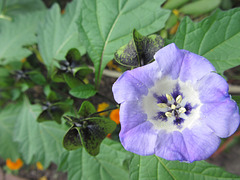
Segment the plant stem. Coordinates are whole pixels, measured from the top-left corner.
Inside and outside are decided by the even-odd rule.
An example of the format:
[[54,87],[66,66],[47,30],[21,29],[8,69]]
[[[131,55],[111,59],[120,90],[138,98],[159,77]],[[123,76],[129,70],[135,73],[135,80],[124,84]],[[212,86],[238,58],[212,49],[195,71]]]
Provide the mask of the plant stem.
[[40,54],[40,53],[36,47],[37,46],[30,46],[29,49],[31,52],[32,50],[33,54],[34,52],[38,60],[42,63],[44,63],[43,59]]
[[107,97],[99,92],[98,92],[95,94],[105,99],[109,102],[113,104],[116,104],[115,101],[114,101],[111,99]]
[[6,5],[6,0],[3,0],[1,11],[2,13]]
[[116,107],[111,108],[101,111],[94,113],[88,116],[89,117],[95,116],[95,115],[106,112],[111,111],[115,109],[118,109],[119,107],[119,105],[114,106]]
[[5,19],[9,21],[12,21],[12,18],[3,14],[0,14],[0,19]]

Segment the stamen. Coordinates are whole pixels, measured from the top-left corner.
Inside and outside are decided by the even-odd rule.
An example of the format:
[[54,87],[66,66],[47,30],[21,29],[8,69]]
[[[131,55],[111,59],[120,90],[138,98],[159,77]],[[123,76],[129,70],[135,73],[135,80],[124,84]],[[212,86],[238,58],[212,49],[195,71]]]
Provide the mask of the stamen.
[[161,108],[167,108],[169,106],[165,103],[158,103],[157,105]]
[[164,114],[168,117],[172,117],[172,113],[171,112],[167,112]]
[[185,113],[186,111],[187,110],[183,107],[182,106],[179,110],[179,113]]
[[173,110],[177,108],[176,107],[173,103],[171,106],[171,110],[172,108]]
[[168,101],[172,101],[173,97],[169,94],[166,94],[166,96],[168,100]]
[[180,95],[178,95],[176,99],[176,101],[179,105],[180,104],[182,100],[182,96]]

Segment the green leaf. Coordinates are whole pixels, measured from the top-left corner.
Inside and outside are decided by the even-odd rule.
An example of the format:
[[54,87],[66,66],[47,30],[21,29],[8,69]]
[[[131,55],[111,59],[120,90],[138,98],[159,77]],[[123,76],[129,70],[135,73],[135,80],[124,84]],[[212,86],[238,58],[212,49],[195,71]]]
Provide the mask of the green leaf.
[[38,23],[42,20],[44,13],[44,11],[39,11],[37,12],[32,14],[22,15],[16,17],[14,22],[6,22],[4,23],[0,22],[0,35],[1,39],[0,44],[0,65],[8,64],[9,63],[15,61],[19,61],[33,53],[30,53],[32,52],[23,46],[32,45],[37,42],[36,41],[36,35],[37,27]]
[[92,114],[96,112],[96,110],[93,104],[88,101],[84,101],[81,105],[81,106],[78,113],[79,113],[80,116],[85,118]]
[[85,85],[80,85],[70,90],[70,92],[69,92],[72,96],[83,99],[86,99],[95,95],[97,91],[95,89],[93,85],[89,84]]
[[1,78],[6,77],[8,77],[10,73],[9,70],[5,69],[7,68],[1,67],[0,68],[0,76]]
[[173,26],[177,24],[178,20],[178,17],[174,14],[172,13],[166,23],[165,28],[165,29],[169,29],[173,27]]
[[85,54],[85,50],[81,43],[81,42],[77,28],[76,21],[79,15],[80,11],[81,1],[76,0],[66,6],[65,14],[61,15],[61,11],[58,5],[55,3],[46,15],[44,23],[40,25],[38,33],[38,40],[39,50],[45,64],[50,72],[53,70],[53,67],[57,66],[56,60],[64,60],[67,53],[71,48],[77,48],[83,56],[84,52]]
[[87,75],[93,72],[94,71],[86,66],[79,66],[81,67],[77,67],[73,69],[73,75],[80,78],[80,79],[84,79]]
[[50,107],[49,109],[45,110],[42,112],[41,113],[38,117],[37,120],[38,122],[51,121],[55,121],[60,124],[61,122],[61,118],[64,113],[65,112],[61,109],[55,106]]
[[73,48],[69,50],[66,56],[66,60],[70,62],[76,61],[80,61],[81,60],[81,56],[79,52],[76,48]]
[[88,153],[92,155],[92,156],[96,156],[99,152],[100,148],[100,145],[103,140],[108,134],[113,132],[114,131],[116,127],[116,123],[110,119],[98,117],[93,117],[85,120],[83,120],[83,126],[81,127],[77,127],[79,128],[80,136],[82,144]]
[[198,0],[200,1],[196,1],[185,5],[179,9],[179,12],[189,15],[194,15],[196,16],[210,12],[217,8],[221,4],[221,0],[210,0],[212,1],[206,0]]
[[53,105],[58,107],[65,111],[66,111],[70,110],[73,105],[74,101],[71,99],[66,99],[66,100],[59,102],[54,103]]
[[0,148],[0,156],[5,159],[8,158],[15,160],[20,157],[17,146],[17,143],[13,141],[14,135],[14,128],[21,109],[21,103],[17,103],[15,104],[13,103],[0,110]]
[[[32,14],[36,12],[37,11],[45,10],[46,8],[44,4],[41,0],[2,0],[2,1],[4,4],[4,6],[2,3],[2,9],[0,4],[0,14],[6,17],[5,18],[5,20],[10,20],[20,15],[27,14],[31,13]],[[3,18],[4,20],[4,17],[2,17]],[[5,3],[3,2],[5,1]],[[10,19],[8,19],[9,17]]]
[[74,88],[78,87],[78,86],[83,84],[84,83],[75,77],[70,73],[62,73],[63,76],[65,81],[69,87],[73,89]]
[[27,164],[39,161],[46,167],[48,166],[50,162],[57,162],[59,157],[65,151],[62,145],[62,140],[65,133],[68,127],[63,123],[60,125],[55,122],[48,122],[38,123],[37,118],[41,111],[41,107],[38,105],[32,105],[25,96],[21,104],[21,108],[19,114],[18,112],[17,121],[15,127],[14,139],[19,145],[19,150],[23,155],[23,159]]
[[67,99],[67,100],[59,102],[54,103],[46,107],[46,108],[48,108],[41,112],[37,119],[38,122],[51,121],[55,121],[60,124],[61,122],[61,118],[64,113],[64,112],[69,110],[73,103],[73,100],[69,99]]
[[47,98],[47,100],[52,101],[54,101],[58,99],[56,92],[51,90],[51,89],[50,85],[46,85],[43,90],[45,95]]
[[232,99],[236,102],[239,107],[240,110],[240,96],[238,96],[234,95],[233,97],[232,95]]
[[161,48],[163,47],[164,43],[164,42],[160,35],[157,35],[143,36],[138,32],[134,28],[133,33],[133,38],[128,44],[123,46],[114,54],[115,56],[115,60],[119,63],[125,66],[134,67],[142,66],[147,64],[153,60],[154,59],[153,57],[156,52]]
[[145,35],[153,33],[159,30],[164,27],[165,22],[169,16],[170,11],[164,9],[160,9],[160,5],[165,1],[163,0],[154,0],[150,1],[140,0],[133,0],[129,1],[125,0],[109,0],[101,1],[93,0],[91,1],[85,0],[82,1],[80,18],[78,20],[79,29],[82,40],[87,49],[89,55],[94,64],[95,70],[95,77],[96,87],[100,86],[99,85],[103,70],[108,62],[113,59],[113,55],[117,49],[127,43],[131,39],[131,35],[133,28],[137,29],[141,34]]
[[211,16],[198,23],[192,22],[189,18],[185,18],[181,23],[179,27],[175,37],[172,41],[181,49],[185,49],[205,57],[214,65],[218,73],[222,73],[226,70],[239,65],[240,61],[240,48],[239,44],[240,40],[240,8],[236,8],[228,11],[222,11],[218,10]]
[[234,2],[230,1],[223,0],[221,3],[221,9],[226,10],[231,9],[233,7],[233,3]]
[[[107,118],[97,117],[93,117],[84,119],[80,118],[76,118],[71,116],[64,116],[64,117],[72,126],[68,132],[66,134],[63,141],[64,147],[68,150],[73,150],[78,148],[82,145],[90,155],[95,156],[99,153],[101,143],[108,134],[113,132],[114,131],[116,127],[116,123],[113,121]],[[80,138],[75,134],[78,133]]]
[[67,153],[63,154],[61,158],[60,162],[62,162],[59,167],[60,170],[68,172],[68,179],[75,180],[83,179],[92,180],[125,180],[129,179],[128,171],[128,167],[129,159],[131,158],[131,154],[126,151],[122,148],[121,144],[108,139],[106,139],[102,142],[99,155],[94,157],[89,155],[83,148]]
[[176,161],[168,161],[156,156],[144,156],[134,155],[130,165],[130,179],[146,180],[159,180],[164,179],[171,180],[194,179],[203,179],[207,180],[224,179],[239,179],[239,176],[231,174],[225,171],[221,168],[210,164],[204,161],[197,161],[192,163],[188,163]]
[[59,82],[65,82],[65,80],[63,76],[63,72],[62,72],[57,69],[55,69],[51,76],[51,79],[55,82],[61,83]]
[[164,4],[163,8],[174,10],[172,9],[176,9],[181,6],[190,1],[191,0],[169,0]]
[[28,74],[30,79],[35,83],[39,85],[44,85],[46,83],[46,79],[45,79],[44,75],[42,75],[40,71],[33,71],[28,73],[26,74]]
[[81,147],[82,147],[82,145],[78,129],[74,127],[71,127],[68,131],[64,137],[63,142],[63,144],[64,148],[68,150],[69,151],[77,149]]
[[12,97],[12,101],[14,101],[18,99],[21,95],[21,93],[20,89],[12,89],[11,91]]

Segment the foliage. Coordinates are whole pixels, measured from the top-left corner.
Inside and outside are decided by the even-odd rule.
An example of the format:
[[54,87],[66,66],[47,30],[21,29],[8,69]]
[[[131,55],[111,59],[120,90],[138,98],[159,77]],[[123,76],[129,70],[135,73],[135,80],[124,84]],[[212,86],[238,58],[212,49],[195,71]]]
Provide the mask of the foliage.
[[132,159],[130,165],[130,179],[162,179],[160,178],[167,179],[216,179],[220,178],[227,179],[239,179],[239,177],[223,171],[222,169],[213,165],[211,165],[203,161],[200,161],[189,164],[189,163],[173,161],[167,161],[156,156],[141,156],[135,155]]
[[180,25],[175,37],[173,38],[172,42],[175,42],[178,47],[182,49],[185,49],[205,57],[214,65],[218,73],[222,74],[226,70],[239,65],[240,59],[240,52],[238,44],[240,35],[240,24],[238,23],[240,20],[240,9],[236,8],[225,12],[218,10],[213,14],[209,17],[200,22],[196,23],[192,22],[188,17],[184,18]]
[[143,66],[153,61],[153,57],[156,52],[161,48],[163,47],[164,43],[164,42],[160,35],[151,35],[147,37],[143,36],[138,32],[134,29],[133,32],[133,38],[128,44],[123,46],[116,51],[115,55],[115,59],[118,63],[123,65],[125,66],[134,67]]
[[90,57],[94,64],[95,70],[95,77],[96,85],[98,88],[103,70],[108,62],[113,59],[113,55],[117,49],[128,42],[131,36],[131,31],[135,28],[145,35],[153,33],[157,31],[162,28],[169,15],[169,10],[159,9],[160,6],[163,2],[163,0],[154,0],[150,1],[140,0],[133,0],[129,1],[125,0],[121,1],[115,0],[116,1],[109,0],[102,2],[96,0],[92,1],[83,0],[80,16],[78,23],[81,39],[85,46]]
[[[154,156],[139,156],[124,150],[117,138],[113,140],[106,138],[111,132],[113,137],[117,137],[120,129],[119,122],[119,113],[118,106],[107,98],[102,101],[110,103],[108,107],[97,113],[96,109],[95,98],[102,98],[100,84],[105,66],[116,54],[120,55],[131,46],[133,53],[131,57],[134,61],[133,67],[141,66],[151,62],[156,51],[163,46],[162,39],[159,35],[164,29],[169,39],[164,39],[166,43],[174,42],[179,47],[203,56],[210,60],[216,68],[217,72],[223,75],[224,71],[240,64],[240,46],[240,8],[231,9],[232,6],[219,4],[220,0],[212,2],[212,6],[206,12],[200,8],[195,12],[196,5],[189,1],[169,0],[163,6],[164,0],[112,0],[100,1],[74,0],[66,6],[63,14],[58,4],[54,4],[51,8],[47,9],[41,0],[1,0],[0,5],[0,144],[0,156],[5,159],[9,158],[14,161],[20,158],[27,164],[39,162],[46,168],[52,162],[56,163],[61,171],[67,171],[69,179],[187,179],[235,179],[240,178],[203,161],[188,164],[183,162],[168,161]],[[171,13],[169,9],[178,8],[180,12],[188,13],[196,18],[223,5],[227,11],[217,10],[200,22],[195,22],[188,17],[182,18]],[[174,38],[166,31],[177,24],[177,20],[180,25]],[[232,98],[239,104],[239,94]],[[119,63],[126,65],[126,59],[122,58]],[[202,0],[201,6],[205,7],[206,1]],[[116,114],[104,113],[109,111]],[[131,63],[126,66],[132,67]]]

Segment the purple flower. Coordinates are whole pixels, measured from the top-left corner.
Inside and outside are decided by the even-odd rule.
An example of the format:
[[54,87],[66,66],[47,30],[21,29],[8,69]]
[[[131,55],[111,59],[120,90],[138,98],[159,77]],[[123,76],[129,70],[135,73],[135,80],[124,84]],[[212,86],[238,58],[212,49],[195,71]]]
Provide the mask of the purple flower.
[[175,160],[192,162],[205,159],[215,152],[218,147],[220,142],[220,138],[225,138],[233,134],[236,130],[239,124],[240,118],[237,104],[232,100],[228,93],[228,84],[221,76],[214,72],[216,70],[208,60],[203,57],[185,50],[178,49],[175,44],[170,44],[157,52],[154,57],[156,60],[152,63],[126,72],[113,84],[113,92],[115,100],[120,104],[120,121],[121,125],[120,140],[125,149],[134,153],[141,155],[154,155],[170,160]]

